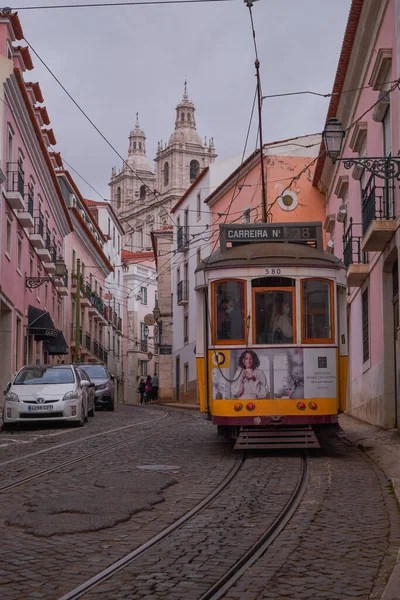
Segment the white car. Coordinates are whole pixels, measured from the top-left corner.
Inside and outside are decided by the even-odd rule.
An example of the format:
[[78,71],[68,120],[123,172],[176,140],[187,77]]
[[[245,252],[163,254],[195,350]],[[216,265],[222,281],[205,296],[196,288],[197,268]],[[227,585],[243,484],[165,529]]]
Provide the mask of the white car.
[[72,365],[38,365],[23,367],[17,374],[12,382],[8,384],[5,394],[5,399],[3,413],[3,422],[5,426],[20,422],[58,420],[71,421],[78,426],[83,426],[89,415],[94,415],[94,396],[92,388],[94,384],[82,378],[76,368]]

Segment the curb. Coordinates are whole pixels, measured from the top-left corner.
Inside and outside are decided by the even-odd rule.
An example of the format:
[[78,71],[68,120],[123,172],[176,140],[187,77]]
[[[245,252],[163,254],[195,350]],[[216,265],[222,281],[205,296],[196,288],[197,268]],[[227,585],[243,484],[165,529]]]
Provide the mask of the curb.
[[[366,445],[346,435],[343,429],[343,433],[339,434],[340,438],[345,439],[354,446],[369,456],[378,467],[384,472],[392,486],[398,504],[400,509],[400,471],[399,473],[399,477],[391,477],[385,468],[384,461],[379,461],[379,454],[374,446]],[[400,551],[399,549],[396,562],[388,582],[382,595],[380,600],[400,600]],[[382,459],[382,454],[386,454],[388,452],[383,449],[383,453],[381,452],[380,456]]]

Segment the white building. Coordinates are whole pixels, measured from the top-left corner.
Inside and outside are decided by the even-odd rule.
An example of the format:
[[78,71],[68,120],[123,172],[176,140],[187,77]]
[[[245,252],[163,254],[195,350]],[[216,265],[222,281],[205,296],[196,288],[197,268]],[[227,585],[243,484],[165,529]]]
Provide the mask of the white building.
[[157,300],[157,278],[153,252],[133,252],[122,250],[122,259],[125,266],[124,271],[124,281],[127,305],[127,325],[125,337],[124,353],[126,357],[125,363],[126,379],[124,403],[137,404],[139,400],[137,389],[140,378],[146,380],[147,375],[154,375],[159,373],[158,368],[157,343],[158,334],[156,326],[146,325],[145,320],[146,315],[152,315]]
[[211,233],[211,216],[210,209],[204,200],[240,165],[241,156],[235,156],[222,161],[217,161],[202,171],[186,192],[175,205],[171,211],[175,225],[172,246],[173,258],[171,263],[173,327],[172,359],[173,395],[175,401],[197,403],[197,383],[195,345],[197,311],[194,286],[195,270],[201,261],[212,252]]
[[108,369],[114,381],[115,399],[122,403],[124,395],[123,389],[124,385],[123,353],[124,316],[126,303],[123,284],[122,251],[122,243],[124,232],[110,203],[89,200],[85,200],[86,205],[108,240],[103,247],[104,253],[115,270],[107,276],[105,281],[104,300],[106,307],[106,315],[107,325],[104,329],[103,338],[108,355]]

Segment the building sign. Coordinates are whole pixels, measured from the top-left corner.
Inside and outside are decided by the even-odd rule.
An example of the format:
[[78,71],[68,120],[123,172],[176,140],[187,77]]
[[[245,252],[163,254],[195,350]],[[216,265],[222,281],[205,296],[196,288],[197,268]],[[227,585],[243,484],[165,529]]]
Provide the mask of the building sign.
[[162,355],[167,355],[172,354],[172,346],[170,345],[160,345],[159,348],[159,354]]
[[337,391],[336,380],[336,348],[303,348],[276,347],[268,349],[264,348],[215,351],[210,352],[209,361],[211,372],[212,398],[216,400],[221,399],[241,399],[245,400],[264,399],[307,399],[336,398]]
[[322,249],[322,223],[312,222],[308,223],[284,224],[246,224],[220,225],[220,229],[221,251],[226,250],[228,244],[236,245],[245,243],[278,242],[307,243],[313,245],[318,248]]

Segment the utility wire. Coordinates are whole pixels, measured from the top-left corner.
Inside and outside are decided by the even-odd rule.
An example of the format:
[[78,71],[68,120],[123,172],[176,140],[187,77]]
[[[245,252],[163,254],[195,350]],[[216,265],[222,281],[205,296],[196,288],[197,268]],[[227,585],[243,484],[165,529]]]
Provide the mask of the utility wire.
[[68,9],[75,8],[93,8],[110,7],[133,6],[160,5],[189,4],[195,4],[225,2],[232,2],[235,0],[147,0],[149,1],[142,0],[127,2],[88,3],[84,4],[41,5],[33,6],[11,7],[13,8],[5,7],[0,11],[6,14],[12,11],[31,10]]

